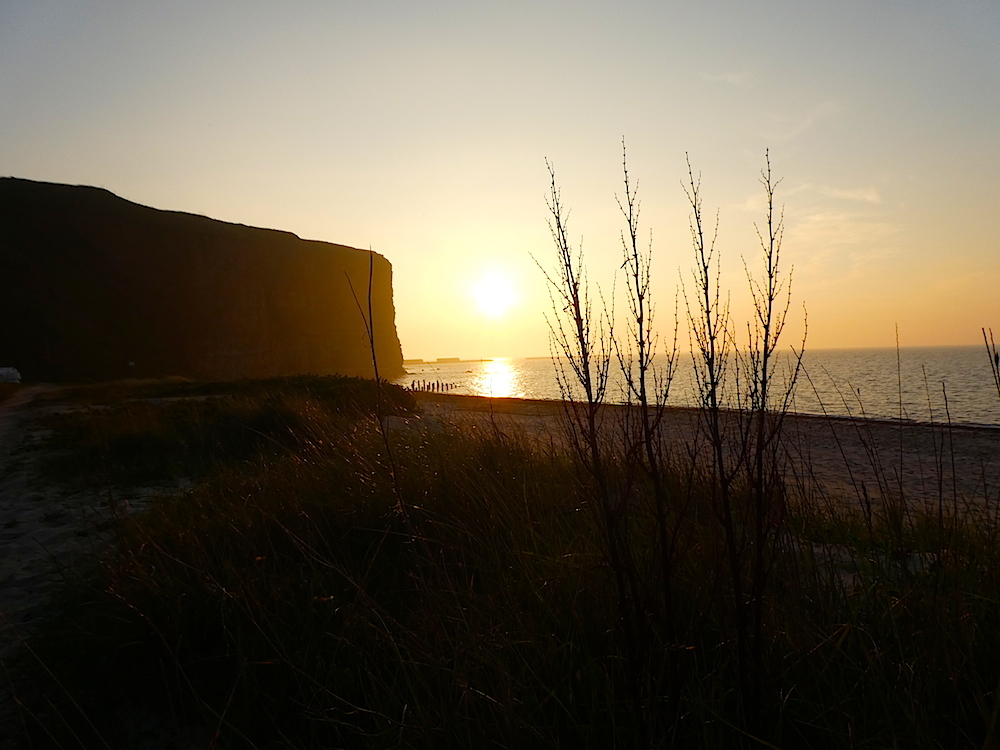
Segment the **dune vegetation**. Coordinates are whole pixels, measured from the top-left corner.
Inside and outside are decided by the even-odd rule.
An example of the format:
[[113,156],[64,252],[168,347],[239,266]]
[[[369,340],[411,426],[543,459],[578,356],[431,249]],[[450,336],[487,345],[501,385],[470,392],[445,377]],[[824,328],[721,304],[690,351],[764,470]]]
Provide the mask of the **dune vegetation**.
[[258,384],[257,394],[189,401],[115,400],[112,408],[73,412],[58,419],[52,440],[63,446],[61,481],[94,483],[93,457],[99,455],[115,497],[127,498],[129,487],[186,472],[198,480],[193,490],[160,500],[141,515],[117,514],[112,543],[92,564],[74,569],[43,633],[20,655],[18,693],[24,730],[39,747],[122,747],[152,733],[219,747],[593,747],[623,746],[928,747],[988,746],[994,739],[1000,666],[1000,523],[988,507],[977,524],[907,506],[905,497],[873,497],[852,516],[798,498],[792,487],[771,486],[783,508],[768,530],[763,569],[756,566],[753,486],[733,482],[731,522],[739,544],[745,615],[739,620],[727,542],[710,471],[683,455],[663,455],[660,491],[672,518],[669,559],[664,566],[654,485],[632,454],[604,443],[604,482],[630,504],[617,561],[610,555],[599,487],[567,442],[539,441],[497,421],[490,430],[409,417],[414,407],[407,394],[388,387],[397,416],[381,417],[322,396],[320,382]]

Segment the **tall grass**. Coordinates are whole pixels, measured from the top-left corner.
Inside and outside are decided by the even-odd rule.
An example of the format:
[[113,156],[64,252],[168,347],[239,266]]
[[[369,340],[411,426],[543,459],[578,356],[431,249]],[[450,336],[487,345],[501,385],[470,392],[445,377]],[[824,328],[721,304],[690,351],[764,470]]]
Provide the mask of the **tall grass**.
[[997,389],[998,397],[1000,397],[1000,352],[998,352],[994,339],[992,329],[988,331],[984,327],[983,335],[994,383]]
[[[125,498],[137,486],[189,477],[194,489],[169,493],[140,515],[117,514],[113,544],[77,570],[11,671],[21,722],[7,731],[34,747],[471,747],[995,747],[1000,713],[1000,519],[988,496],[945,504],[913,504],[874,451],[879,486],[853,497],[829,497],[805,475],[792,483],[782,461],[782,426],[794,377],[776,379],[773,359],[788,303],[779,264],[781,225],[769,165],[761,176],[769,207],[761,239],[764,276],[750,279],[758,314],[748,350],[739,348],[719,289],[714,247],[693,169],[687,182],[696,268],[687,306],[703,392],[699,427],[687,442],[666,439],[664,424],[671,372],[658,379],[650,364],[657,348],[648,293],[651,253],[640,249],[637,195],[625,169],[623,254],[632,323],[626,338],[610,338],[589,298],[582,256],[570,246],[554,172],[549,197],[558,264],[549,276],[561,321],[553,319],[553,345],[566,356],[560,384],[583,399],[564,403],[565,436],[540,437],[501,421],[453,424],[418,416],[411,395],[380,382],[302,379],[225,384],[120,384],[79,390],[72,399],[89,408],[52,419],[50,476],[76,488],[111,488]],[[625,369],[632,406],[603,404],[612,360]],[[726,390],[731,375],[745,388]]]
[[[885,504],[873,497],[871,512],[847,515],[818,500],[789,504],[783,542],[768,553],[769,577],[760,605],[761,628],[754,658],[759,694],[755,734],[748,731],[727,554],[711,479],[684,451],[661,454],[665,496],[683,501],[683,523],[672,528],[672,631],[655,610],[641,623],[642,653],[626,640],[621,621],[619,584],[607,554],[605,530],[595,522],[593,480],[572,451],[496,422],[488,429],[397,418],[389,431],[408,515],[403,518],[375,419],[289,399],[294,441],[237,462],[216,460],[195,489],[120,522],[116,543],[98,560],[75,571],[43,635],[33,640],[17,669],[24,731],[38,747],[125,747],[184,739],[214,747],[725,747],[742,744],[783,747],[969,747],[995,743],[1000,665],[1000,547],[995,508],[974,523],[948,518],[947,547],[942,547],[937,511],[912,509],[899,537]],[[661,591],[657,509],[650,478],[635,473],[622,440],[603,443],[608,486],[630,498],[628,546],[641,592]],[[741,481],[732,485],[734,524],[753,527],[753,487]],[[643,678],[640,711],[635,712],[636,679]]]
[[[71,483],[96,486],[168,482],[180,477],[197,479],[224,463],[236,463],[264,455],[281,455],[302,446],[302,440],[323,439],[309,432],[326,417],[338,414],[348,418],[375,413],[378,392],[374,382],[355,378],[298,376],[224,383],[170,382],[122,382],[74,387],[59,393],[59,399],[76,407],[48,417],[43,426],[55,431],[47,447],[65,450],[52,454],[43,467],[48,477]],[[383,396],[389,414],[413,410],[413,397],[397,388]]]

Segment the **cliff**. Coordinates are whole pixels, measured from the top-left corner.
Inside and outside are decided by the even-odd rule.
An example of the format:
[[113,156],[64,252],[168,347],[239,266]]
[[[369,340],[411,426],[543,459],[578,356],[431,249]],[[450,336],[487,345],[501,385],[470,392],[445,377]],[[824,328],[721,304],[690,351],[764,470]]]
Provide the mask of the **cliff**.
[[371,354],[362,316],[351,290],[351,284],[366,314],[370,259],[375,343],[382,378],[403,375],[401,348],[395,331],[391,264],[382,256],[346,246],[303,240],[291,233],[227,223],[196,215],[154,209],[126,201],[103,189],[4,178],[0,180],[0,365],[17,367],[25,381],[72,381],[177,375],[206,380],[308,373],[373,376]]

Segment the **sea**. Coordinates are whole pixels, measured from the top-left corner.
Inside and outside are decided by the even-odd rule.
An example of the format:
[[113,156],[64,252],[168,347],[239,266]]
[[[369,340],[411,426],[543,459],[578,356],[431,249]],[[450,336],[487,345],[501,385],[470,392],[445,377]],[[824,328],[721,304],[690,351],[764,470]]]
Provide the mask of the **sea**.
[[[985,346],[974,347],[921,347],[806,350],[789,402],[791,412],[924,422],[982,425],[1000,428],[1000,399]],[[579,387],[560,387],[559,370],[565,361],[546,357],[539,358],[462,361],[405,362],[407,374],[394,382],[408,388],[497,398],[554,399],[581,397]],[[692,355],[680,353],[666,403],[677,406],[693,406],[699,403]],[[606,400],[620,404],[628,401],[620,365],[612,361]],[[777,359],[776,377],[772,392],[780,393],[789,381],[792,362],[790,354]],[[736,392],[735,368],[729,368],[728,392]],[[659,355],[656,362],[662,367],[667,357]]]

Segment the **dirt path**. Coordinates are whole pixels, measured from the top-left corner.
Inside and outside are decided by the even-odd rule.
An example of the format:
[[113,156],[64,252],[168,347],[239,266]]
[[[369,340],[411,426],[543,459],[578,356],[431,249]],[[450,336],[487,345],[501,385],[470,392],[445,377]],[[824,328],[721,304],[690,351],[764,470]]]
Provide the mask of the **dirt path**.
[[[78,562],[93,557],[106,543],[114,526],[106,496],[100,491],[71,492],[47,480],[38,467],[45,453],[37,448],[47,434],[40,424],[42,416],[71,407],[58,399],[60,387],[48,385],[25,387],[0,405],[0,750],[18,750],[25,746],[23,722],[10,688],[17,663],[11,659],[37,630],[51,596]],[[176,726],[160,707],[133,703],[127,696],[114,698],[118,708],[118,748],[207,747],[203,730]],[[172,490],[168,488],[132,488],[124,500],[132,512],[141,512],[151,498]],[[112,696],[114,686],[97,686]]]
[[73,495],[58,490],[47,483],[37,470],[39,455],[34,449],[45,435],[38,425],[39,418],[55,408],[50,402],[42,403],[39,398],[58,392],[57,386],[37,385],[20,389],[10,398],[0,404],[0,671],[0,748],[19,748],[18,733],[20,718],[10,690],[15,665],[11,659],[22,647],[22,641],[34,633],[40,620],[41,610],[64,577],[60,573],[73,564],[74,559],[90,552],[101,537],[99,529],[104,515],[94,511],[101,501],[93,496]]
[[21,637],[30,633],[37,608],[44,601],[57,580],[52,573],[59,563],[68,564],[74,552],[82,549],[87,528],[94,522],[92,497],[86,500],[56,492],[37,477],[36,465],[38,457],[31,449],[43,436],[36,424],[39,416],[49,408],[38,404],[38,396],[56,391],[54,386],[39,385],[24,388],[0,405],[0,612],[4,616],[0,628],[0,659],[7,661]]

